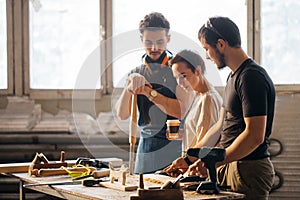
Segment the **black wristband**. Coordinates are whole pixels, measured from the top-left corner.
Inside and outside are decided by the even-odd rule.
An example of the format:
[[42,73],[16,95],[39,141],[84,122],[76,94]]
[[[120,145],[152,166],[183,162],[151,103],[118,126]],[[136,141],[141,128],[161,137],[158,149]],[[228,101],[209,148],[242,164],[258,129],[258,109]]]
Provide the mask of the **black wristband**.
[[190,166],[190,165],[194,163],[190,161],[187,155],[186,157],[185,155],[184,159],[188,166]]
[[199,153],[202,148],[201,149],[199,148],[190,148],[187,150],[187,154],[188,156],[197,157],[198,158],[199,157]]

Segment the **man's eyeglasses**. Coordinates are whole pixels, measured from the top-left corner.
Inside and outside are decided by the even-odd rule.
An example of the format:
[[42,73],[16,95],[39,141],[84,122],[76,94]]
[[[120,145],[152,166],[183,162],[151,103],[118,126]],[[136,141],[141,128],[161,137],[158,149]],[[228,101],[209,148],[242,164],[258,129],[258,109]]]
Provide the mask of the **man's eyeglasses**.
[[222,39],[226,40],[226,38],[220,33],[219,32],[212,24],[209,19],[208,20],[205,24],[204,27],[212,31],[222,38]]

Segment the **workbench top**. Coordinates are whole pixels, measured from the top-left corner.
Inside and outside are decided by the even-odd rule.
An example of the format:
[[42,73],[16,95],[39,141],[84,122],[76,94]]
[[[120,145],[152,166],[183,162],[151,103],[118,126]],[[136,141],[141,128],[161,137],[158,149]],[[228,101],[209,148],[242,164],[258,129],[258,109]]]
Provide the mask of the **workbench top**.
[[[28,188],[36,191],[51,195],[65,199],[84,199],[107,200],[130,200],[130,195],[137,194],[137,191],[125,191],[127,192],[107,188],[101,187],[98,185],[91,187],[87,187],[79,184],[71,185],[47,185],[35,186]],[[31,177],[26,173],[12,173],[5,175],[11,176],[17,178],[25,184],[33,184],[47,182],[72,181],[69,176],[62,176],[40,177]],[[184,191],[184,199],[187,200],[217,199],[242,199],[244,195],[236,193],[222,191],[220,194],[214,195],[209,195],[199,194],[194,191]],[[145,188],[152,186],[157,186],[158,183],[150,182],[144,179]],[[128,178],[128,182],[132,182],[130,184],[136,179],[136,183],[138,186],[138,176],[132,176]]]

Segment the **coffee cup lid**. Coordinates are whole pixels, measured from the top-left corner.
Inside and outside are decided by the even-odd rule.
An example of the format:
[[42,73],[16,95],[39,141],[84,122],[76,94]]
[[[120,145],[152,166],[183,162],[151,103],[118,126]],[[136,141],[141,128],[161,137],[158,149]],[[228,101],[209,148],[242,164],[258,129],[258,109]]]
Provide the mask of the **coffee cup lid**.
[[176,119],[172,119],[174,120],[167,120],[166,124],[167,122],[167,124],[172,123],[180,123],[180,120]]

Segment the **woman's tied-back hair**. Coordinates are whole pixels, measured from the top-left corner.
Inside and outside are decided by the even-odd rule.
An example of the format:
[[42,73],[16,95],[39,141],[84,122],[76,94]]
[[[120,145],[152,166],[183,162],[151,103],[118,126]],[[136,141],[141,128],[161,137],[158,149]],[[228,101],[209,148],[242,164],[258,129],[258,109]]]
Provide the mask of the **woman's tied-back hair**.
[[140,21],[139,26],[139,30],[142,35],[144,31],[144,30],[148,29],[153,30],[159,30],[161,29],[166,30],[166,34],[170,33],[169,32],[170,26],[169,22],[161,13],[157,12],[151,12],[151,13],[145,16],[143,20]]
[[183,50],[179,52],[169,61],[169,66],[171,66],[176,63],[183,62],[187,63],[187,67],[194,73],[195,73],[196,68],[200,67],[202,75],[203,74],[205,74],[206,68],[204,61],[201,56],[197,53],[193,51],[189,50]]

